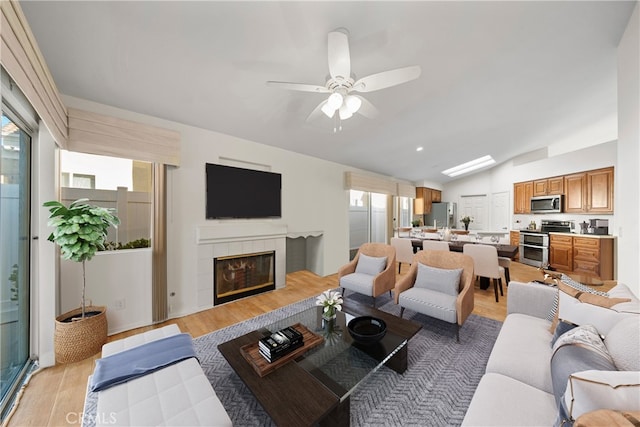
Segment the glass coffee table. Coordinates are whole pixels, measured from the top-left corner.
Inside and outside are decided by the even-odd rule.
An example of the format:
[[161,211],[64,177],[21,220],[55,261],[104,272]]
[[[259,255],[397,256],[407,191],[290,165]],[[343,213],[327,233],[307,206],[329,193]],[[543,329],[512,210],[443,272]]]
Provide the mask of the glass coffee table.
[[[364,305],[347,300],[333,322],[322,319],[322,307],[313,307],[278,321],[265,327],[219,345],[218,349],[277,425],[349,425],[350,411],[350,394],[383,364],[401,374],[407,367],[408,340],[420,330],[421,326],[414,322],[400,318]],[[308,350],[296,358],[261,377],[241,353],[241,349],[278,330],[298,323],[325,339],[322,343]],[[350,319],[364,315],[377,317],[385,321],[388,331],[379,343],[364,345],[354,342],[346,327]]]

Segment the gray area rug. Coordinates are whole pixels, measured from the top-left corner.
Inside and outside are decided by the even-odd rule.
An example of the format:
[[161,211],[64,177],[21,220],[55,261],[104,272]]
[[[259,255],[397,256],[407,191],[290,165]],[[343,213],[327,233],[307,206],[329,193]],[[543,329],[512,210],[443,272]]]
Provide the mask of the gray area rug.
[[[460,331],[460,343],[455,340],[455,326],[405,309],[405,317],[420,323],[423,329],[409,341],[408,370],[402,375],[384,367],[367,379],[351,396],[351,426],[441,426],[460,425],[476,388],[484,372],[489,355],[503,323],[471,314]],[[194,339],[194,344],[202,367],[235,426],[267,426],[273,424],[264,410],[217,350],[217,345],[314,305],[315,297],[305,300]],[[395,305],[389,296],[385,295],[377,298],[377,308],[399,316],[399,307]],[[91,427],[91,413],[95,413],[95,397],[90,392],[85,403],[85,426]],[[346,297],[370,305],[371,298],[347,291]]]

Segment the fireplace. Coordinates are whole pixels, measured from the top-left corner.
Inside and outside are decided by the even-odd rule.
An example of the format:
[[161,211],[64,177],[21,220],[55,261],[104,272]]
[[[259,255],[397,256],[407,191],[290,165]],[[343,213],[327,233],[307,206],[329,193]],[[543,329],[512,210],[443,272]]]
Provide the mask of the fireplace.
[[220,304],[275,289],[275,250],[256,253],[214,258],[214,305]]

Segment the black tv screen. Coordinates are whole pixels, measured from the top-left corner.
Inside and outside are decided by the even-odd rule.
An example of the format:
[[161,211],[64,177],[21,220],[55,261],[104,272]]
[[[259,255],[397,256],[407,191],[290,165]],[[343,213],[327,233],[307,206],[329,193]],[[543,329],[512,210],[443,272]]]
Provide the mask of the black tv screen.
[[270,218],[281,217],[281,174],[207,163],[206,168],[206,219],[241,218]]

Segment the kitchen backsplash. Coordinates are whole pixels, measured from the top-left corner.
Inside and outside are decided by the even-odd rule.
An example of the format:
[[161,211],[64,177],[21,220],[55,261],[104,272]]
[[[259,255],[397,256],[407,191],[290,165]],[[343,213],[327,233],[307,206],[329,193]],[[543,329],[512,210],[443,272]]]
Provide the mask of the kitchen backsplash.
[[580,233],[580,224],[584,221],[588,222],[592,219],[605,219],[609,220],[609,235],[617,235],[617,230],[614,218],[614,215],[604,215],[600,214],[586,215],[585,214],[577,215],[559,213],[557,214],[514,214],[513,217],[512,230],[516,230],[527,229],[529,225],[532,221],[535,221],[537,230],[540,228],[542,220],[554,220],[571,221],[573,225],[572,233]]

